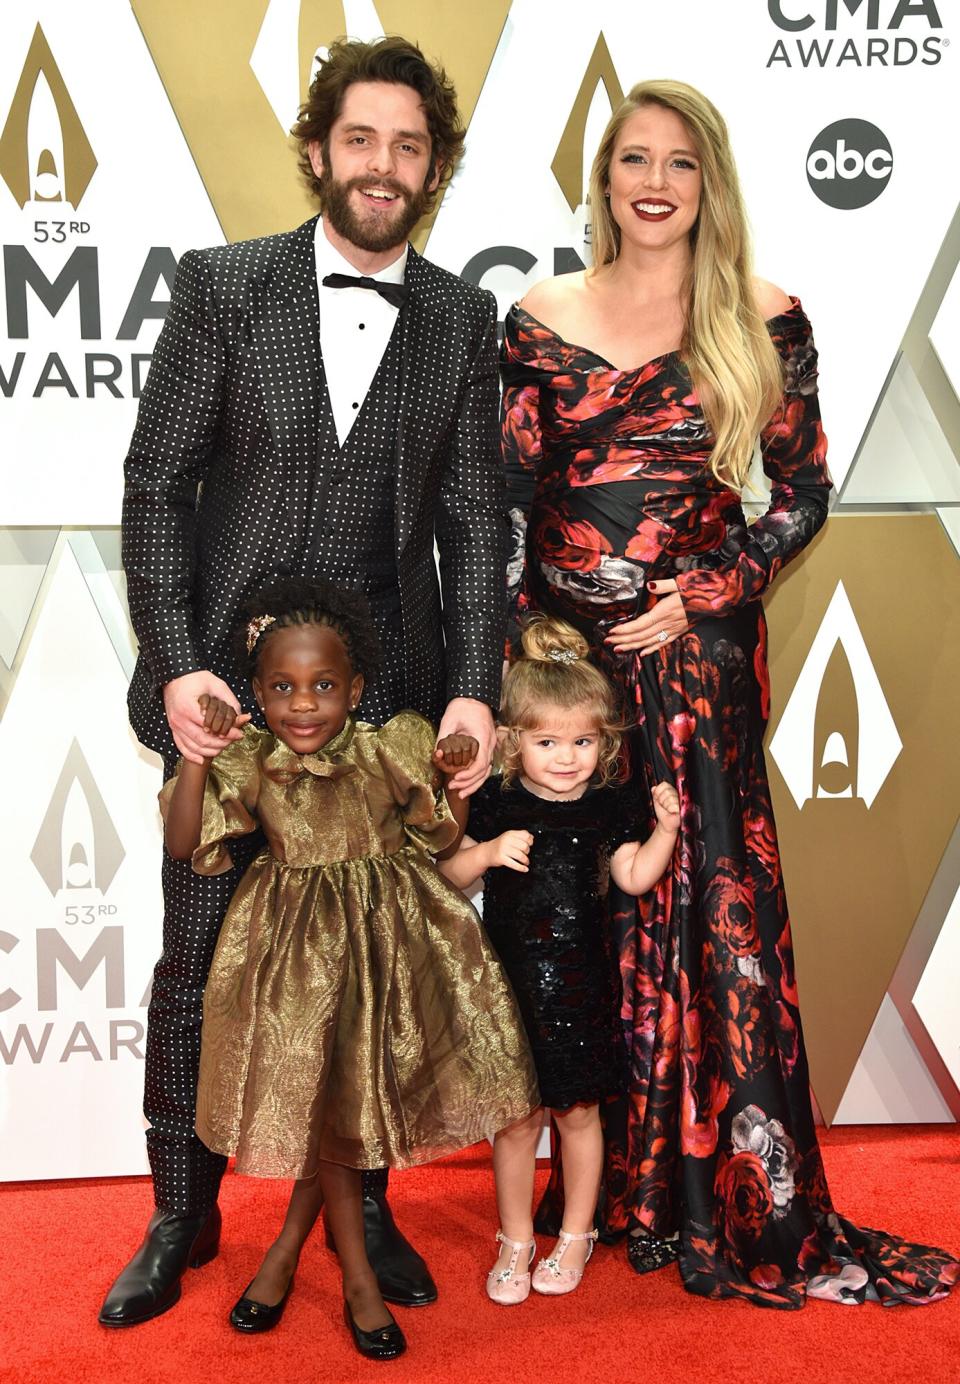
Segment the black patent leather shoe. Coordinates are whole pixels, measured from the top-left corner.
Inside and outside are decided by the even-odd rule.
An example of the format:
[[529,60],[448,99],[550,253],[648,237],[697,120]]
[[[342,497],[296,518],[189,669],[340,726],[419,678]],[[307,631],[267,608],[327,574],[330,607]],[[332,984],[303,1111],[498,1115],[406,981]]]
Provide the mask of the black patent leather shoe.
[[348,1303],[344,1300],[344,1318],[359,1353],[368,1359],[385,1361],[397,1358],[406,1351],[406,1341],[402,1330],[392,1318],[388,1326],[365,1332],[355,1323]]
[[230,1324],[241,1333],[255,1334],[269,1331],[280,1322],[288,1299],[292,1290],[294,1281],[292,1276],[286,1290],[278,1303],[272,1306],[261,1303],[248,1297],[245,1292],[233,1307],[229,1315]]
[[[437,1287],[423,1259],[397,1227],[385,1196],[363,1196],[362,1203],[367,1257],[374,1271],[383,1300],[392,1305],[414,1307],[432,1304],[437,1298]],[[326,1245],[335,1253],[337,1248],[325,1218]]]
[[105,1326],[118,1327],[136,1325],[160,1315],[176,1304],[181,1294],[181,1278],[188,1267],[199,1268],[218,1254],[222,1215],[216,1205],[210,1212],[192,1216],[183,1216],[159,1209],[152,1216],[141,1246],[110,1289],[101,1308],[98,1321]]

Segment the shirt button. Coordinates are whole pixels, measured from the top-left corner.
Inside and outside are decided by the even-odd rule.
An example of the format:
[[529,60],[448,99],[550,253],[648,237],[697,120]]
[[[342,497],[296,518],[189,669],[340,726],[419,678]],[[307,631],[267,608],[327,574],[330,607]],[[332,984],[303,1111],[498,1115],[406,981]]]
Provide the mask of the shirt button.
[[356,401],[352,403],[352,408],[355,409],[355,410],[359,408],[359,404]]
[[360,323],[358,324],[359,330],[364,330],[365,328],[365,323]]

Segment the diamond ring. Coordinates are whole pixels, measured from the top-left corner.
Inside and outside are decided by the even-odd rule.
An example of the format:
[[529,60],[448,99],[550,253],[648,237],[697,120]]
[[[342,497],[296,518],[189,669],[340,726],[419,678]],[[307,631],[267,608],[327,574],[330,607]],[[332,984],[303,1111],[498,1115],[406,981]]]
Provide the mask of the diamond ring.
[[666,642],[668,635],[664,629],[658,632],[657,638],[660,643]]

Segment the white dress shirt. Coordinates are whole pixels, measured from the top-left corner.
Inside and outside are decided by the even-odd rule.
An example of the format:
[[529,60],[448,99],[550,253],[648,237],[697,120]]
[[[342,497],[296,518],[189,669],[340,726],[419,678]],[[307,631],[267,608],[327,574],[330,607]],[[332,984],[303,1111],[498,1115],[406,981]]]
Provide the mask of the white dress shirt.
[[[321,217],[315,230],[315,252],[320,324],[320,344],[328,391],[339,444],[343,445],[364,402],[399,315],[399,309],[391,305],[372,289],[352,287],[340,288],[325,287],[321,281],[327,274],[338,273],[359,277],[363,274],[339,253],[325,236]],[[386,267],[366,276],[387,282],[403,283],[408,251],[405,244],[396,260]]]

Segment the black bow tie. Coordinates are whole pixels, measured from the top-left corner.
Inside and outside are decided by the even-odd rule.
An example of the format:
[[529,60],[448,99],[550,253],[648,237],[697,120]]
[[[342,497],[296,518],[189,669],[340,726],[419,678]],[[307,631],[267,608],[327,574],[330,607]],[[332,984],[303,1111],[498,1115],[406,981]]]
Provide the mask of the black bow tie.
[[387,302],[397,309],[402,309],[409,295],[409,288],[401,283],[380,281],[368,276],[352,276],[340,273],[332,273],[325,276],[322,281],[323,286],[334,288],[356,287],[375,291]]

